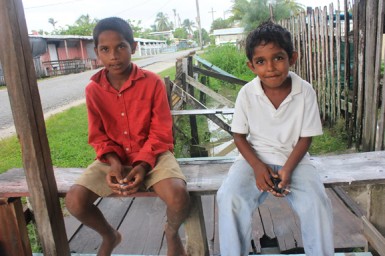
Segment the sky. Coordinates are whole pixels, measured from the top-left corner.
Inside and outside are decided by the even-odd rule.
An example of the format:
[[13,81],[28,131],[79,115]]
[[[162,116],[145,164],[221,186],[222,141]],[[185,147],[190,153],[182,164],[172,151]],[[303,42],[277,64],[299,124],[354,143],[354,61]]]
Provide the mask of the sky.
[[[162,12],[166,14],[171,22],[174,22],[174,14],[173,10],[174,8],[182,23],[184,19],[189,19],[193,21],[197,24],[196,20],[197,14],[197,1],[199,4],[199,10],[201,22],[201,27],[209,31],[213,19],[222,18],[228,18],[231,14],[230,10],[232,5],[232,0],[137,0],[75,0],[23,0],[24,10],[29,34],[33,30],[43,30],[49,32],[53,31],[53,27],[47,20],[52,17],[56,22],[56,28],[66,28],[66,25],[73,25],[80,16],[88,14],[92,20],[95,18],[100,19],[112,16],[117,16],[126,20],[128,19],[137,21],[141,20],[141,26],[148,29],[154,23],[157,13]],[[297,0],[298,3],[315,8],[320,6],[322,7],[333,3],[336,9],[338,0]]]

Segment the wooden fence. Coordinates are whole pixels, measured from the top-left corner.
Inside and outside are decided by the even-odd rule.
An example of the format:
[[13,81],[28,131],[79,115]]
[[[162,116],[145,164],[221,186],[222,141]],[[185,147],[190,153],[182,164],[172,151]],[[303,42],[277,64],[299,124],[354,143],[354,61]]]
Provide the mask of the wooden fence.
[[[383,90],[383,75],[381,71],[385,57],[383,46],[383,36],[385,31],[384,22],[384,1],[372,0],[358,0],[352,1],[344,0],[344,10],[340,11],[340,1],[336,9],[331,3],[328,7],[318,8],[278,22],[283,26],[287,28],[292,34],[295,46],[299,53],[299,58],[294,70],[301,76],[312,83],[317,92],[320,109],[323,120],[331,124],[335,123],[341,118],[345,119],[346,128],[349,134],[351,146],[354,142],[357,148],[367,151],[384,149],[384,142],[385,102],[385,90]],[[349,6],[350,1],[354,3]]]

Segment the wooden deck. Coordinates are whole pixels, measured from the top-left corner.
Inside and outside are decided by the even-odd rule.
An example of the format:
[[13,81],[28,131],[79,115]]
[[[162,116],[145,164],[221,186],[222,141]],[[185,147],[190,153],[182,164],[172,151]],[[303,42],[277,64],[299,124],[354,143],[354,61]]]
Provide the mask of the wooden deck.
[[[97,203],[109,222],[122,233],[123,237],[122,243],[114,250],[114,254],[145,255],[166,255],[167,246],[164,238],[163,229],[166,220],[164,203],[157,197],[139,197],[135,198],[101,198]],[[302,242],[299,226],[299,221],[288,205],[285,199],[269,196],[255,213],[253,221],[253,230],[252,235],[253,239],[250,244],[250,253],[303,253]],[[333,205],[334,221],[335,228],[334,237],[336,252],[351,252],[353,248],[364,248],[366,243],[363,231],[361,220],[351,212],[331,189],[326,189]],[[101,241],[97,234],[88,228],[83,226],[69,214],[65,219],[67,235],[72,253],[83,253],[92,254],[96,252]],[[217,222],[217,210],[214,195],[201,196],[205,218],[207,236],[209,240],[210,255],[219,255],[218,229]],[[183,226],[180,232],[185,243]]]

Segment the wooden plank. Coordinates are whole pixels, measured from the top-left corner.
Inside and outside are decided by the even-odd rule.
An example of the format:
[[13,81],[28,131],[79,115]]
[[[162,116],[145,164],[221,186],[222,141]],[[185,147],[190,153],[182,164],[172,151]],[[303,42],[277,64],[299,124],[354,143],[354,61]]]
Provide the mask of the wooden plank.
[[223,81],[234,84],[243,85],[244,85],[249,82],[248,81],[242,80],[235,77],[231,77],[227,75],[222,74],[215,72],[203,69],[198,67],[194,67],[193,71],[210,77],[211,77],[222,80]]
[[384,256],[385,254],[385,239],[382,235],[370,222],[365,216],[362,217],[364,233],[370,244],[379,254],[379,255]]
[[20,142],[23,154],[23,162],[28,182],[28,186],[35,215],[40,240],[45,254],[50,255],[69,255],[69,249],[61,209],[57,194],[56,182],[54,177],[47,136],[46,135],[45,125],[36,78],[24,13],[24,9],[21,0],[4,0],[0,2],[0,58],[4,72],[6,82],[16,129]]
[[334,247],[342,250],[345,249],[359,248],[364,249],[366,244],[366,240],[364,236],[363,236],[361,219],[354,214],[349,208],[345,207],[344,203],[340,200],[333,190],[327,188],[327,193],[332,203],[334,224]]
[[234,113],[234,108],[225,108],[221,109],[200,109],[182,110],[171,110],[171,114],[174,116],[187,115],[205,115],[212,114],[210,115],[216,114],[229,115]]
[[167,249],[166,241],[164,237],[164,228],[166,221],[166,206],[160,198],[135,198],[131,207],[120,226],[118,230],[122,233],[123,240],[114,251],[114,253],[139,254],[147,255],[149,254],[160,253],[163,242]]
[[[331,119],[332,123],[336,123],[337,122],[336,117],[337,116],[336,112],[337,108],[336,103],[336,93],[335,72],[335,63],[334,59],[335,53],[334,47],[335,48],[334,44],[335,36],[334,30],[335,24],[332,17],[329,20],[329,49],[330,57],[329,55],[330,74],[330,92],[331,96],[330,97],[331,102],[330,107],[330,114],[331,114],[329,118]],[[329,13],[331,17],[334,15],[334,8],[333,3],[329,3]],[[336,86],[340,86],[339,84]]]
[[[385,163],[385,151],[373,151],[375,152],[356,153],[331,156],[311,157],[311,162],[318,170],[322,180],[326,186],[337,185],[372,184],[380,184],[385,182],[385,173],[384,169]],[[201,158],[192,158],[188,161],[179,161],[182,169],[187,178],[187,185],[190,192],[194,194],[215,194],[236,157],[224,157],[222,161],[220,157],[208,158],[203,157]],[[0,197],[15,197],[28,196],[29,194],[23,169],[11,169],[4,173],[0,174]],[[83,168],[55,168],[55,175],[58,186],[59,196],[64,196],[77,177],[83,172]],[[156,196],[152,192],[141,192],[132,196]]]
[[206,60],[201,58],[197,55],[194,55],[194,59],[207,68],[216,72],[220,74],[226,75],[226,76],[235,78],[235,76],[225,71],[214,65]]
[[[183,102],[185,102],[197,109],[207,109],[207,107],[200,102],[177,85],[175,85],[174,88],[174,92],[180,96],[182,99],[183,97]],[[206,115],[206,116],[221,128],[230,134],[232,134],[231,131],[230,125],[225,122],[221,119],[215,115]]]
[[[382,91],[382,95],[376,95],[379,96],[385,95],[385,89],[381,84],[381,78],[383,86],[385,84],[385,79],[381,77],[381,65],[383,65],[384,61],[383,57],[381,53],[383,49],[383,39],[385,19],[385,5],[384,1],[378,1],[377,28],[376,54],[375,65],[375,75],[374,73],[375,79],[374,83],[375,90]],[[375,145],[374,150],[380,150],[383,148],[384,136],[384,124],[385,114],[383,111],[381,116],[377,116],[377,128],[375,132]],[[380,100],[381,104],[384,105],[384,100]]]
[[192,195],[194,196],[190,196],[191,204],[191,208],[189,217],[185,220],[186,240],[186,250],[188,255],[195,256],[209,256],[209,252],[207,239],[203,214],[201,198],[200,196],[196,196]]
[[32,252],[29,239],[21,202],[20,198],[8,200],[3,200],[0,204],[0,255],[14,256],[25,255],[31,255]]
[[[215,204],[215,210],[214,208],[215,213],[214,228],[214,240],[213,247],[211,253],[213,255],[220,255],[219,235],[218,220],[218,208],[217,203],[216,203]],[[214,196],[215,202],[216,202],[216,196],[215,194]]]
[[262,249],[260,241],[263,236],[265,235],[260,212],[259,210],[256,210],[253,215],[252,224],[252,239],[254,243],[255,247],[255,253],[261,253]]
[[234,107],[234,103],[223,96],[217,93],[208,87],[197,81],[193,78],[189,76],[186,76],[186,79],[187,83],[188,83],[197,89],[203,92],[215,100],[227,107]]
[[276,238],[278,243],[279,248],[281,252],[288,251],[296,248],[297,247],[302,247],[302,239],[300,233],[300,227],[298,219],[291,209],[288,205],[285,199],[275,197],[269,194],[264,203],[259,207],[262,214],[262,220],[266,235],[271,239]]

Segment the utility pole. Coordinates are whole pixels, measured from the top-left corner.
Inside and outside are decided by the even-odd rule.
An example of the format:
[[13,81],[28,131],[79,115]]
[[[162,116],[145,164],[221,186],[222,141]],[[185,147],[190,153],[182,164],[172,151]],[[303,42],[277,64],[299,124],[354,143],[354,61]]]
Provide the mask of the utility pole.
[[211,12],[208,12],[212,14],[212,20],[214,23],[214,12],[217,12],[213,10],[213,9],[212,7]]
[[199,43],[201,51],[203,49],[202,38],[201,24],[200,15],[199,8],[199,4],[198,0],[196,0],[197,14],[198,32],[199,30]]

